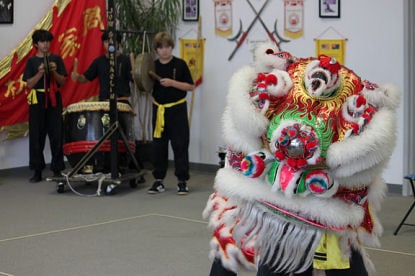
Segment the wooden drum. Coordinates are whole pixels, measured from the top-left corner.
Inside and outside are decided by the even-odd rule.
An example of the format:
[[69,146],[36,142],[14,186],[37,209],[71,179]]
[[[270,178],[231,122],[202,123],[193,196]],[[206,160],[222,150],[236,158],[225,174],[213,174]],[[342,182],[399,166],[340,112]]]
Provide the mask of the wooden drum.
[[[83,102],[69,105],[64,115],[64,140],[63,151],[71,166],[75,167],[82,157],[94,147],[110,126],[110,113],[109,102]],[[94,156],[89,159],[83,170],[84,173],[109,172],[111,168],[110,150],[111,152],[110,140],[105,140]],[[135,153],[135,140],[133,126],[133,113],[129,104],[117,102],[118,116],[118,120],[120,125],[128,140],[128,144],[131,150]],[[131,159],[123,140],[119,134],[118,143],[118,163],[119,169],[128,168]]]

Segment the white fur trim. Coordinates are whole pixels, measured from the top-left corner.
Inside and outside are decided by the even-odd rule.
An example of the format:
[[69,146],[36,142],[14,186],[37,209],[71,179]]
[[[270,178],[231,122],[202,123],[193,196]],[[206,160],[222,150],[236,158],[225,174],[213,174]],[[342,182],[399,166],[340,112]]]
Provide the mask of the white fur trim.
[[256,179],[246,177],[230,168],[223,168],[218,171],[215,180],[215,189],[221,194],[234,200],[238,205],[240,200],[255,201],[268,201],[290,211],[298,212],[307,218],[317,220],[326,225],[337,227],[342,227],[347,225],[358,226],[362,221],[364,213],[362,208],[356,205],[348,204],[337,199],[330,198],[326,199],[311,196],[305,197],[296,197],[288,198],[279,193],[272,192],[270,185]]
[[254,151],[262,147],[262,140],[260,139],[260,135],[256,136],[252,135],[248,132],[241,131],[241,130],[236,128],[233,121],[231,117],[231,113],[230,108],[226,107],[222,117],[223,121],[223,134],[225,142],[232,150],[247,153]]
[[342,187],[346,187],[351,188],[358,187],[367,186],[371,184],[373,179],[382,174],[383,169],[385,168],[389,160],[390,159],[387,159],[367,169],[353,174],[346,177],[337,177],[337,179],[340,183]]
[[277,84],[275,85],[268,85],[267,89],[271,95],[281,97],[286,95],[293,85],[292,81],[288,73],[285,71],[275,69],[270,72],[270,74],[274,74],[277,78]]
[[400,91],[397,85],[391,83],[387,83],[382,85],[378,88],[373,91],[372,90],[362,89],[362,93],[368,101],[369,103],[377,108],[385,107],[394,110],[398,108],[400,101]]
[[368,197],[369,195],[369,200],[374,211],[379,211],[381,208],[381,203],[383,202],[386,195],[387,189],[386,183],[382,179],[380,174],[379,174],[375,177],[374,177],[372,182],[370,186],[369,187],[369,192]]
[[256,78],[257,74],[252,67],[245,66],[236,72],[232,77],[230,81],[229,90],[227,97],[227,106],[230,114],[226,118],[226,120],[231,120],[235,129],[240,132],[244,132],[254,137],[258,137],[262,135],[266,129],[268,124],[268,119],[264,117],[256,107],[252,103],[249,93],[252,85],[252,81]]
[[381,109],[375,114],[370,122],[366,126],[359,136],[351,136],[340,142],[333,143],[329,148],[327,154],[327,164],[332,169],[334,177],[343,178],[351,176],[356,173],[372,168],[389,158],[393,150],[395,144],[396,126],[395,112],[385,109]]

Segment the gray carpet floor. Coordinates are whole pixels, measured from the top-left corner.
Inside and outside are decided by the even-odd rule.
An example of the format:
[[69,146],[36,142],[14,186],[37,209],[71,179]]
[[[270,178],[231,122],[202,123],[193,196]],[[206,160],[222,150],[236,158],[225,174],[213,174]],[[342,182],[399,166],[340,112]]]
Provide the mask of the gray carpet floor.
[[[189,276],[208,275],[211,263],[208,256],[211,232],[207,228],[207,222],[202,217],[202,211],[212,190],[215,171],[192,170],[191,179],[188,183],[191,193],[186,196],[176,195],[176,181],[170,170],[166,182],[166,192],[158,195],[150,195],[146,193],[153,180],[149,171],[145,171],[146,183],[140,184],[134,189],[127,183],[117,186],[115,195],[88,196],[96,193],[97,184],[72,183],[73,187],[81,196],[73,192],[67,186],[64,193],[56,193],[55,182],[28,183],[31,173],[27,168],[0,170],[0,275],[29,276],[77,275],[82,276],[108,275],[171,276]],[[367,248],[377,268],[377,275],[398,276],[415,275],[415,227],[403,226],[397,236],[392,234],[413,201],[413,197],[405,197],[395,194],[389,194],[384,203],[380,215],[384,228],[384,234],[381,240],[383,246],[379,249]],[[406,221],[415,223],[415,210]],[[255,273],[244,272],[239,275],[255,275]]]

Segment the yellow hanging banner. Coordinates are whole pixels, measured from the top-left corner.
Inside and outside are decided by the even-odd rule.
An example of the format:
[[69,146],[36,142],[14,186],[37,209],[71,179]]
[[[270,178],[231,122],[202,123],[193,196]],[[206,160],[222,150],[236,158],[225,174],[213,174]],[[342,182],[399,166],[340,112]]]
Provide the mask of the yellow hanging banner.
[[321,54],[326,55],[335,58],[340,64],[344,65],[346,39],[316,39],[316,56],[323,55]]
[[205,39],[184,39],[180,38],[180,53],[181,57],[187,64],[191,73],[194,82],[196,87],[202,83],[203,71],[204,49]]

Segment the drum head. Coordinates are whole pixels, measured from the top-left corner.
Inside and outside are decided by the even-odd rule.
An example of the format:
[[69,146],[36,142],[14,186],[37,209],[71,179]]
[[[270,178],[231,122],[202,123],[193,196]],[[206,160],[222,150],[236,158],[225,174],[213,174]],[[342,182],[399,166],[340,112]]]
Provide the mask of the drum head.
[[152,53],[142,53],[137,56],[135,60],[134,69],[134,79],[139,90],[142,91],[146,92],[151,93],[154,84],[154,80],[149,76],[148,72],[151,71],[155,71],[155,67],[153,58],[151,54]]

